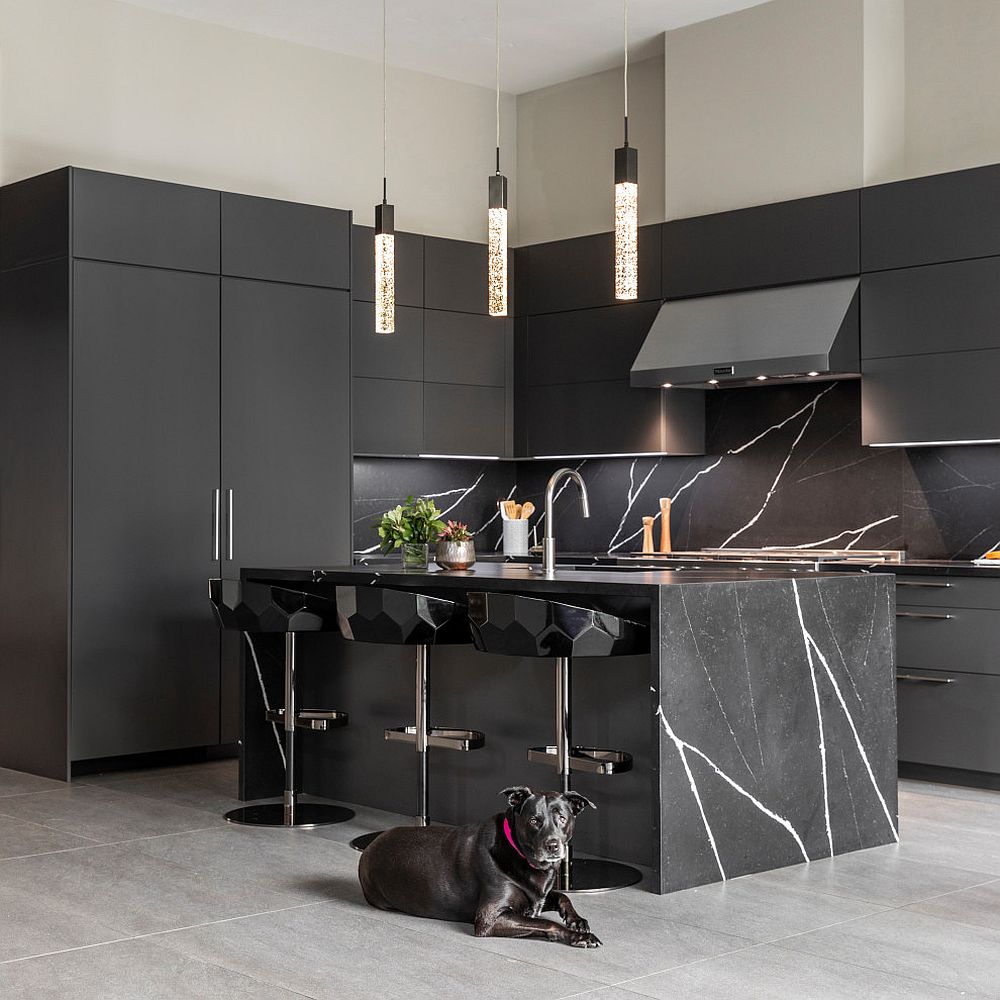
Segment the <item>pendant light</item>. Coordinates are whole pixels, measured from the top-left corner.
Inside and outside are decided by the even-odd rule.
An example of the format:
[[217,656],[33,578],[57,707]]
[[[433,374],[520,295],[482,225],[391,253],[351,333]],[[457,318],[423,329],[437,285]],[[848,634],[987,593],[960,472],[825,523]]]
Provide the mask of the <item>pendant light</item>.
[[628,137],[628,0],[623,0],[624,24],[624,145],[615,150],[614,165],[615,199],[615,272],[614,276],[615,298],[619,300],[637,300],[638,259],[637,246],[638,213],[637,208],[638,192],[637,175],[638,169],[637,148],[629,146]]
[[488,311],[491,316],[506,316],[508,310],[507,179],[500,171],[500,0],[496,0],[496,172],[488,178]]
[[387,202],[387,69],[386,46],[386,0],[382,1],[382,66],[383,70],[382,91],[382,108],[383,194],[382,203],[375,206],[375,227],[374,242],[375,264],[375,333],[393,334],[395,326],[395,286],[394,233],[394,206]]

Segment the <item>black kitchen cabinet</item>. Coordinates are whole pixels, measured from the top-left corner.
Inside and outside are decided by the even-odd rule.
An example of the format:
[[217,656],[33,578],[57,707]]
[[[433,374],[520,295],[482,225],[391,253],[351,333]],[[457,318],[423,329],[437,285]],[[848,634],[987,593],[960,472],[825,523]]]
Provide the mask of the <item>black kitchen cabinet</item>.
[[[433,237],[424,237],[424,304],[426,308],[488,315],[487,286],[487,246],[483,244],[466,241]],[[508,313],[512,312],[514,304],[510,301]]]
[[541,385],[621,379],[628,379],[631,367],[660,306],[660,302],[634,302],[605,307],[539,315],[528,317],[526,352],[523,356],[527,385]]
[[[520,304],[520,311],[532,315],[614,305],[614,233],[601,233],[521,248],[518,252],[518,265],[528,275],[518,283],[528,289]],[[643,301],[661,299],[661,225],[640,226],[638,237],[638,300]]]
[[78,760],[217,743],[219,731],[219,633],[204,596],[204,581],[217,572],[212,533],[213,489],[219,480],[219,424],[218,279],[207,275],[78,260],[74,266],[73,339],[73,470],[71,759]]
[[506,322],[503,318],[427,309],[424,312],[424,377],[427,382],[439,382],[483,386],[504,386],[506,381]]
[[350,400],[346,375],[350,366],[349,293],[326,288],[224,278],[222,284],[222,475],[226,528],[222,554],[224,576],[234,576],[241,566],[309,563],[338,564],[351,561],[340,526],[350,520],[351,487]]
[[528,387],[526,391],[526,404],[527,452],[533,457],[647,453],[700,454],[704,453],[704,398],[699,390],[633,389],[626,379],[611,381]]
[[355,300],[352,305],[352,372],[357,377],[420,381],[424,379],[424,309],[397,305],[395,313],[395,330],[391,335],[374,332],[374,303]]
[[1000,255],[1000,164],[980,167],[868,187],[861,191],[861,262],[863,272],[988,256]]
[[424,386],[424,424],[423,453],[439,455],[502,456],[505,452],[505,393],[502,387],[459,385],[427,382]]
[[424,451],[424,383],[416,381],[355,377],[352,390],[354,453],[361,455],[414,456]]
[[[231,743],[237,738],[239,637],[221,637],[206,599],[206,578],[235,572],[242,561],[291,563],[316,558],[342,563],[350,558],[350,292],[307,283],[311,278],[265,261],[260,270],[288,281],[220,277],[220,192],[68,169],[0,189],[0,229],[4,250],[0,289],[0,682],[12,695],[0,709],[0,764],[65,779],[75,761]],[[304,247],[313,237],[313,212],[288,205],[281,238]],[[335,255],[349,265],[349,215]],[[282,204],[268,201],[265,216],[274,226]],[[61,247],[62,254],[44,262],[29,261]],[[301,240],[294,239],[295,220],[304,220]]]
[[212,190],[70,167],[72,190],[72,252],[75,257],[156,267],[213,273],[219,273],[220,239],[220,193]]
[[349,289],[351,282],[351,233],[350,212],[334,209],[224,192],[221,196],[222,231],[221,270],[226,275],[282,282]]
[[863,359],[968,351],[1000,348],[1000,257],[988,258],[865,274],[861,281],[861,351]]
[[[421,235],[396,231],[394,241],[395,276],[395,306],[423,307],[424,303],[424,245],[425,237]],[[354,300],[374,302],[374,227],[354,225],[352,229],[353,244],[351,293]]]
[[859,241],[860,217],[859,191],[853,190],[673,221],[663,224],[663,298],[679,298],[834,278],[858,273],[860,269]]

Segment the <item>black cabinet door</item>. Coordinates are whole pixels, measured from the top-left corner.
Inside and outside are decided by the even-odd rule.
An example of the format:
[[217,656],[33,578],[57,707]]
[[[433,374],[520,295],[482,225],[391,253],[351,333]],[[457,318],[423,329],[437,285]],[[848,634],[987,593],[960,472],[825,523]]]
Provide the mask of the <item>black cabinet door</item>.
[[[542,313],[574,310],[615,304],[614,291],[614,233],[603,233],[536,245],[518,252],[519,288],[527,287],[527,302],[522,311],[531,315]],[[661,299],[661,225],[640,227],[638,237],[638,300],[643,301]]]
[[72,169],[73,253],[76,257],[219,274],[220,238],[220,195],[218,191],[87,170]]
[[504,318],[426,309],[424,313],[424,377],[426,381],[485,386],[504,386],[506,366],[506,327]]
[[376,333],[374,329],[374,303],[355,300],[352,305],[352,372],[357,377],[422,381],[424,377],[424,311],[418,308],[396,305],[395,331],[391,334]]
[[413,456],[423,452],[424,403],[424,382],[376,378],[354,378],[352,398],[353,414],[354,453],[365,455]]
[[204,275],[77,260],[74,266],[73,345],[73,498],[71,759],[83,759],[218,743],[219,731],[219,634],[206,597],[206,580],[219,572],[213,549],[213,492],[219,485],[219,278]]
[[488,313],[487,292],[487,248],[485,244],[433,237],[424,237],[424,304],[427,308],[484,314]]
[[342,564],[350,562],[351,437],[349,292],[249,280],[224,278],[222,282],[222,482],[224,497],[223,573],[235,577],[241,567],[307,564]]
[[1000,164],[864,188],[861,193],[861,259],[864,272],[1000,254]]
[[348,289],[351,278],[351,214],[347,211],[226,192],[221,195],[222,240],[221,267],[224,275]]
[[69,189],[71,169],[63,168],[48,173],[3,186],[0,190],[0,268],[6,269],[60,257],[66,257],[70,252],[70,202]]
[[678,298],[838,277],[859,273],[859,192],[854,190],[668,222],[663,226],[663,298]]
[[865,274],[861,280],[861,349],[863,358],[872,358],[1000,348],[1000,257],[994,257]]
[[[416,234],[396,232],[394,240],[395,278],[395,301],[397,306],[421,307],[424,303],[424,237]],[[374,229],[369,226],[352,225],[352,275],[351,290],[353,299],[374,302]]]
[[464,456],[502,456],[505,452],[505,393],[503,388],[435,383],[424,384],[424,441],[422,451],[426,454]]
[[862,361],[862,442],[867,445],[876,444],[1000,441],[1000,408],[996,400],[996,373],[1000,365],[1000,349],[868,359]]

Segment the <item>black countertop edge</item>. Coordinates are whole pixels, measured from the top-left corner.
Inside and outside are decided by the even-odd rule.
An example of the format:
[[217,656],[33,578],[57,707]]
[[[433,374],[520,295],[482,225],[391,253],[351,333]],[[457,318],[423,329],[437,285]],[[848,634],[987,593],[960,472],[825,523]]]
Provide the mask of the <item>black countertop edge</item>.
[[542,593],[587,593],[629,596],[652,596],[662,587],[685,585],[689,586],[738,583],[748,585],[759,582],[799,579],[830,579],[841,574],[782,571],[781,567],[749,576],[744,572],[723,569],[708,571],[659,570],[627,571],[558,568],[553,578],[549,579],[523,565],[489,563],[468,571],[444,571],[430,568],[427,572],[404,572],[400,569],[376,566],[291,567],[266,568],[248,567],[241,570],[241,579],[273,582],[381,585],[394,587],[451,588],[473,591],[478,589],[530,591]]

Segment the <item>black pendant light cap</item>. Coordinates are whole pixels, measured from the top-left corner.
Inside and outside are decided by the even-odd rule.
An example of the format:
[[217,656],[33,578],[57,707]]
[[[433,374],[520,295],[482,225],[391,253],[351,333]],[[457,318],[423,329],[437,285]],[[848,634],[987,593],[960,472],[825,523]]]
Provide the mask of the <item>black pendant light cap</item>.
[[614,164],[614,184],[629,183],[637,184],[638,166],[637,148],[627,145],[615,149]]
[[490,175],[488,189],[490,209],[501,208],[506,209],[508,202],[507,194],[508,192],[508,184],[506,176],[498,173]]
[[383,202],[375,206],[375,235],[383,234],[390,235],[394,234],[394,207],[391,203]]

